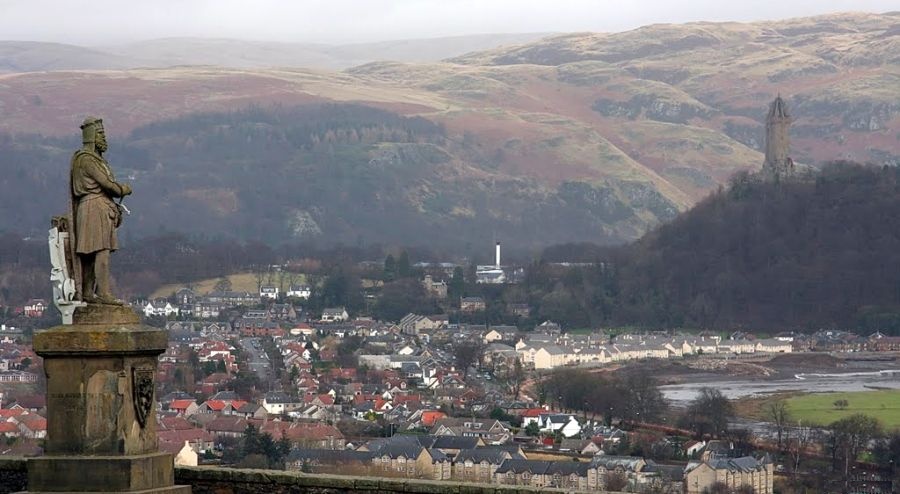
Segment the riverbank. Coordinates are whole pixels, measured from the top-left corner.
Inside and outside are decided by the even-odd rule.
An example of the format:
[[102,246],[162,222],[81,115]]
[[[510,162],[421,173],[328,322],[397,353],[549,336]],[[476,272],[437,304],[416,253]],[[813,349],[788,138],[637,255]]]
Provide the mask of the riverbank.
[[[642,370],[659,378],[664,396],[675,406],[684,406],[699,394],[701,388],[710,387],[717,389],[731,400],[753,399],[764,403],[766,398],[790,396],[808,393],[853,393],[883,389],[900,390],[900,365],[895,354],[829,354],[799,353],[757,358],[722,359],[714,360],[693,358],[677,361],[653,363]],[[755,401],[748,401],[748,416],[754,416]]]

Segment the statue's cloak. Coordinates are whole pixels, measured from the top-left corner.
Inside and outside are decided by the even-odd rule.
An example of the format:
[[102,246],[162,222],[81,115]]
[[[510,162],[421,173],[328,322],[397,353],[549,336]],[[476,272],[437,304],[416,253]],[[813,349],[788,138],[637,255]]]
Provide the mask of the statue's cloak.
[[75,153],[72,160],[71,183],[75,241],[75,252],[79,254],[88,254],[102,250],[115,251],[118,247],[116,228],[121,221],[119,209],[111,197],[121,196],[121,187],[116,182],[109,167],[99,155],[83,149]]

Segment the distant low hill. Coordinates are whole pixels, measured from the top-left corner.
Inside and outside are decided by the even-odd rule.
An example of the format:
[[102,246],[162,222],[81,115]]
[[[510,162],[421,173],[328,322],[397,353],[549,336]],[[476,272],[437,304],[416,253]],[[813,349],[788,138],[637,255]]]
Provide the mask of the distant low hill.
[[[793,115],[791,156],[797,163],[815,166],[838,158],[891,166],[900,164],[900,13],[870,14],[852,13],[753,23],[698,23],[648,26],[623,33],[581,33],[553,36],[456,56],[444,61],[370,62],[340,71],[291,67],[263,68],[250,64],[268,49],[226,41],[163,40],[128,58],[183,57],[214,55],[217,66],[38,72],[0,74],[0,133],[4,191],[15,191],[0,199],[0,229],[42,235],[46,216],[59,209],[46,194],[66,168],[80,120],[87,114],[102,114],[111,132],[110,160],[141,187],[132,200],[146,216],[131,219],[135,235],[143,236],[161,229],[273,240],[372,241],[435,245],[463,253],[471,239],[499,238],[527,250],[562,242],[620,243],[633,240],[714,192],[738,172],[757,169],[762,163],[763,120],[768,103],[780,92]],[[367,51],[415,56],[417,46],[389,44],[340,48],[342,60],[368,59]],[[358,111],[360,106],[380,112],[378,119],[399,124],[400,133],[371,133],[370,111]],[[323,104],[346,110],[344,121],[329,116],[321,129],[309,129]],[[297,128],[321,140],[312,147],[295,144]],[[298,64],[304,59],[274,46],[270,56]],[[450,40],[431,51],[436,56],[449,46],[472,49],[461,40]],[[408,130],[406,123],[426,121],[435,131]],[[151,191],[156,202],[141,204],[143,191]]]
[[14,73],[71,70],[125,69],[135,66],[135,62],[125,57],[98,50],[65,44],[21,41],[0,41],[0,73],[7,72]]
[[62,70],[116,70],[134,68],[164,68],[176,66],[216,66],[240,68],[284,67],[326,69],[342,69],[375,61],[386,60],[401,62],[434,62],[476,51],[531,42],[548,35],[548,33],[499,33],[437,38],[400,40],[338,45],[307,43],[283,43],[232,39],[184,38],[168,38],[148,40],[124,44],[89,47],[63,44],[20,41],[0,41],[0,72],[28,72]]

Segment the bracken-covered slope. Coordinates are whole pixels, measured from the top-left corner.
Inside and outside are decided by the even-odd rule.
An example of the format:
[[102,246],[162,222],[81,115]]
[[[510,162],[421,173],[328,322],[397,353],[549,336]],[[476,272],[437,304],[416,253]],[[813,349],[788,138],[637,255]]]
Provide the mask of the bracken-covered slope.
[[[730,23],[696,23],[680,25],[655,25],[617,34],[577,34],[555,37],[510,50],[484,52],[458,58],[453,61],[476,66],[536,65],[554,67],[559,81],[593,89],[599,94],[592,107],[605,117],[700,125],[714,130],[757,150],[761,149],[761,124],[765,103],[778,93],[787,98],[796,117],[793,154],[797,160],[816,163],[842,157],[889,164],[900,164],[898,148],[898,116],[900,112],[900,12],[881,14],[846,14],[748,24]],[[661,160],[661,172],[666,175],[667,147],[650,145],[652,156],[647,161]],[[633,147],[646,153],[646,142]]]
[[[1,131],[59,136],[73,135],[83,114],[102,113],[112,133],[114,165],[147,184],[159,184],[151,196],[174,209],[195,204],[196,221],[170,221],[157,212],[135,222],[136,236],[163,228],[243,236],[263,234],[275,240],[374,241],[462,246],[494,235],[528,248],[566,241],[618,242],[636,238],[650,227],[672,218],[724,183],[737,171],[756,169],[762,164],[762,122],[768,102],[780,92],[795,116],[792,155],[795,161],[813,165],[840,158],[896,165],[900,156],[900,14],[845,14],[756,24],[714,23],[651,26],[623,33],[563,35],[515,47],[476,53],[437,63],[374,62],[336,73],[295,68],[253,70],[203,67],[109,71],[46,72],[0,75]],[[292,117],[271,123],[286,107],[326,103],[363,105],[387,112],[378,119],[422,117],[440,130],[427,135],[368,132],[362,139],[358,112],[331,128],[328,153],[308,147],[255,148],[247,128],[265,128],[266,139],[283,140],[310,112],[288,110]],[[30,157],[2,162],[5,184],[31,197],[67,166],[65,145],[48,139],[6,137],[2,144],[8,156]],[[238,138],[256,152],[284,151],[265,168],[296,194],[263,205],[253,197],[266,194],[266,184],[234,179],[233,167],[252,164],[254,155],[222,157],[211,149],[235,149]],[[38,232],[42,220],[56,205],[35,205],[33,214],[12,214],[17,203],[2,199],[3,228]],[[143,137],[147,124],[175,119],[203,123],[166,136],[165,125],[151,138]],[[222,164],[214,186],[201,187],[172,177],[209,171]],[[316,171],[290,165],[315,159]],[[313,178],[326,185],[317,189],[305,185]],[[364,174],[354,162],[374,167]],[[350,214],[354,207],[366,210],[362,216]],[[252,104],[255,112],[235,112]]]

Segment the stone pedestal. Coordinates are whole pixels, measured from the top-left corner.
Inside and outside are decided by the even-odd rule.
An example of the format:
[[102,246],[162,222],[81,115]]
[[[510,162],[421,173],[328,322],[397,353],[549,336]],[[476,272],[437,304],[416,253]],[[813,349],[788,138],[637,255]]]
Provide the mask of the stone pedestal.
[[28,492],[137,492],[190,494],[190,486],[174,486],[174,468],[172,454],[158,452],[154,390],[158,356],[166,350],[168,334],[163,330],[141,325],[138,315],[126,306],[89,305],[75,310],[72,324],[35,332],[34,351],[43,358],[47,381],[47,437],[44,457],[28,459]]

